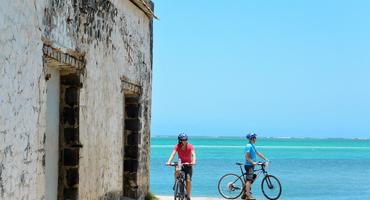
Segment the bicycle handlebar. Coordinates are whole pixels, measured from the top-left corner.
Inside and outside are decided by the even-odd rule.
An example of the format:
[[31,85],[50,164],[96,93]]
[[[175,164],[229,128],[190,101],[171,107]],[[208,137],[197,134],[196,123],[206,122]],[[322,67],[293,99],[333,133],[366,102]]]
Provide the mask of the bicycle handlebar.
[[[165,165],[170,166],[177,166],[178,164],[178,162],[173,162],[168,165],[168,164]],[[183,163],[181,163],[181,165],[185,165],[191,166],[195,165],[187,162]]]
[[[267,160],[269,161],[261,161],[257,162],[257,165],[265,165],[265,166],[269,164],[271,161]],[[244,163],[238,163],[240,162],[236,163],[236,165],[244,165]]]
[[261,162],[257,162],[257,166],[258,165],[268,166],[271,161],[259,161]]

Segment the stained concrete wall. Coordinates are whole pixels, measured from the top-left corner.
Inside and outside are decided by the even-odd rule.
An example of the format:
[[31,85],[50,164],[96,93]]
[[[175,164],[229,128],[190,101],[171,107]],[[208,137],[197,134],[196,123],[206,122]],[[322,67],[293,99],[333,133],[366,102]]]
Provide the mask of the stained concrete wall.
[[129,0],[114,0],[110,1],[94,0],[25,0],[1,1],[0,14],[0,153],[0,199],[45,199],[45,150],[46,114],[46,70],[43,60],[43,45],[46,44],[61,51],[77,57],[82,55],[85,63],[81,73],[82,86],[80,90],[79,129],[79,139],[82,146],[80,150],[78,194],[79,199],[116,199],[122,195],[123,181],[123,131],[124,95],[122,91],[122,77],[130,82],[141,86],[142,120],[141,154],[139,172],[144,174],[139,178],[140,190],[138,199],[143,199],[149,187],[149,139],[151,100],[152,46],[152,20]]
[[42,144],[43,139],[41,134],[45,132],[46,86],[43,76],[42,48],[43,44],[41,40],[43,26],[41,22],[43,15],[42,11],[44,6],[42,2],[36,4],[36,1],[1,1],[0,14],[0,110],[0,199],[40,199],[44,187],[43,183],[44,179],[38,179],[42,173],[42,159],[43,149]]

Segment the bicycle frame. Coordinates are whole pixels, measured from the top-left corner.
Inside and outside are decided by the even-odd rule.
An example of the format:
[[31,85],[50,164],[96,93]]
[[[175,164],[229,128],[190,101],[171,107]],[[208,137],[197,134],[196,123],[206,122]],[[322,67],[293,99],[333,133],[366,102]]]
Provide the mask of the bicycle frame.
[[[247,181],[247,171],[243,170],[244,163],[236,163],[236,165],[239,165],[241,175],[233,173],[228,173],[223,176],[219,179],[218,186],[218,191],[224,198],[229,199],[235,199],[239,197],[245,189],[245,185]],[[253,172],[253,179],[251,180],[252,184],[260,174],[264,174],[261,183],[261,189],[263,194],[267,199],[274,200],[278,199],[280,197],[282,190],[280,182],[276,177],[268,173],[266,169],[268,165],[268,162],[258,162],[257,165],[258,166]],[[268,193],[272,191],[274,194]]]
[[186,185],[185,176],[185,172],[181,169],[180,168],[180,173],[178,177],[177,176],[177,181],[182,184],[180,185],[183,187],[181,187],[179,192],[180,192],[184,197],[186,192],[185,191]]
[[[259,169],[255,169],[254,172],[256,175],[256,177],[258,177],[262,172],[264,176],[268,175],[267,171],[265,170],[265,166],[262,164],[258,165],[261,166]],[[239,176],[239,178],[243,177],[242,179],[244,182],[244,184],[247,180],[246,175],[247,177],[247,173],[245,172],[244,171],[242,167],[243,166],[245,165],[241,163],[236,163],[239,165],[240,169],[242,175]]]
[[[256,165],[262,166],[258,169],[255,169],[253,173],[257,175],[253,178],[252,184],[256,178],[262,173],[267,179],[267,184],[270,189],[273,187],[271,182],[269,178],[267,178],[269,174],[268,173],[265,168],[266,167],[264,163],[259,163]],[[241,177],[242,175],[243,177],[244,183],[246,183],[247,179],[246,181],[246,176],[247,176],[246,172],[243,172],[242,167],[241,165],[239,166],[242,173]]]
[[180,184],[180,185],[178,189],[180,190],[178,192],[176,188],[175,189],[175,185],[174,186],[175,192],[177,192],[177,194],[175,194],[175,196],[180,195],[178,196],[180,199],[184,199],[186,195],[186,180],[185,173],[183,169],[183,164],[182,166],[181,162],[173,162],[175,163],[171,163],[170,166],[174,166],[176,171],[177,167],[180,171],[180,172],[178,176],[176,178],[176,182],[174,183]]

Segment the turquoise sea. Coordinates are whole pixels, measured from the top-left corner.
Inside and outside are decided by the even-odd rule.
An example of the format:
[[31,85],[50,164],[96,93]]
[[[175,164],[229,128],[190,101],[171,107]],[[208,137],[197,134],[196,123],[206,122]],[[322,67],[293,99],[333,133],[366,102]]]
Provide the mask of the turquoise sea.
[[[314,200],[333,199],[339,200],[350,199],[370,199],[370,139],[319,139],[297,138],[259,138],[256,145],[258,150],[264,154],[271,162],[268,171],[279,178],[282,184],[283,192],[280,199]],[[243,161],[243,153],[246,142],[245,138],[231,137],[191,137],[189,143],[194,145],[197,156],[197,164],[194,169],[193,176],[193,185],[192,196],[201,196],[220,197],[217,190],[217,183],[219,178],[226,173],[233,172],[239,174],[239,169],[234,163]],[[156,136],[151,139],[151,154],[150,189],[155,195],[172,195],[173,175],[174,168],[164,166],[177,141],[175,137]],[[260,188],[261,176],[255,183],[252,190],[256,199],[263,199]]]

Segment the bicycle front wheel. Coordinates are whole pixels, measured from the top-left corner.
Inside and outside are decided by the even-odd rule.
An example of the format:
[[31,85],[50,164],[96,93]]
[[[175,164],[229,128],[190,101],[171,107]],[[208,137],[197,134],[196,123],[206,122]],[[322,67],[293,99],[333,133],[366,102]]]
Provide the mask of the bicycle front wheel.
[[178,180],[176,180],[174,188],[174,200],[184,200],[185,197],[184,192],[184,186],[182,182]]
[[174,187],[174,200],[178,200],[178,196],[179,198],[178,193],[179,189],[178,186],[178,182],[176,179]]
[[229,174],[225,174],[225,175],[221,177],[218,183],[218,190],[219,192],[224,198],[229,199],[235,199],[239,197],[243,191],[244,183],[241,178],[238,175],[230,173]]
[[275,200],[279,198],[281,194],[282,190],[282,188],[279,180],[274,176],[270,175],[266,175],[263,179],[261,183],[261,188],[264,195],[267,199],[271,200]]

